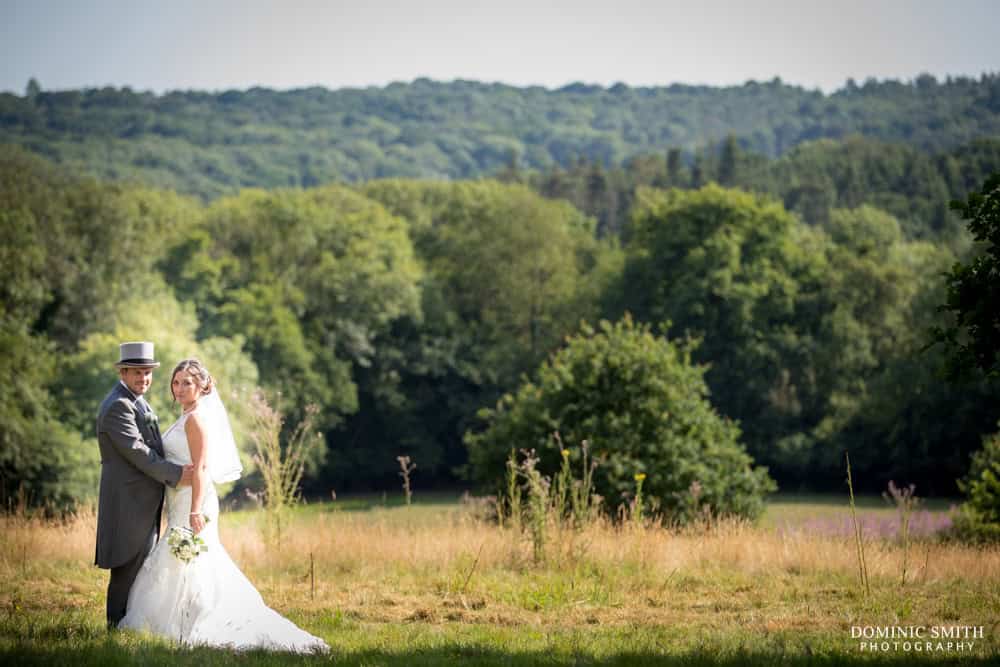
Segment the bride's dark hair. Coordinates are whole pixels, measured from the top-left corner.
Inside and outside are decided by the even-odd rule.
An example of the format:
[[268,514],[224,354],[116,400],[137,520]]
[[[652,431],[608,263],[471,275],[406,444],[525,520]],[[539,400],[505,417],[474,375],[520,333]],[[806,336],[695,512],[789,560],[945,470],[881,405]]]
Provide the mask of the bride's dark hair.
[[195,358],[181,360],[173,370],[171,377],[170,387],[172,396],[175,402],[177,400],[173,390],[173,381],[177,374],[182,371],[187,371],[195,380],[200,388],[203,395],[209,394],[214,386],[214,380],[206,368],[201,361]]

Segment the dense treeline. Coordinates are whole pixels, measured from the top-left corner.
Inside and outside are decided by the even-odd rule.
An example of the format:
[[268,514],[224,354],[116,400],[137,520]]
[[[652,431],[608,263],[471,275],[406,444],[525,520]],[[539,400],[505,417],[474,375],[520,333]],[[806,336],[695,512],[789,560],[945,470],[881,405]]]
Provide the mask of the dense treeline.
[[826,225],[831,210],[870,204],[893,215],[899,221],[906,238],[939,240],[955,247],[967,238],[962,220],[949,209],[948,202],[978,188],[985,176],[1000,169],[1000,136],[980,138],[938,153],[853,135],[841,141],[823,140],[801,144],[776,160],[745,150],[732,134],[721,141],[696,151],[688,163],[678,147],[658,154],[635,155],[619,167],[608,168],[594,161],[578,160],[568,167],[555,167],[538,172],[525,172],[514,166],[497,173],[505,181],[526,181],[548,197],[565,199],[598,220],[598,233],[627,235],[634,195],[638,187],[697,189],[710,182],[773,195],[810,225]]
[[[838,489],[842,483],[841,458],[850,449],[858,483],[875,490],[890,480],[916,484],[921,493],[953,493],[983,435],[995,431],[1000,398],[996,379],[953,385],[942,379],[943,352],[923,349],[931,326],[945,322],[943,272],[970,248],[961,227],[934,228],[935,203],[925,190],[909,191],[918,154],[852,140],[804,146],[774,161],[731,150],[739,165],[730,184],[813,182],[827,174],[833,187],[809,215],[766,186],[757,193],[719,185],[720,167],[704,167],[704,183],[651,181],[655,187],[608,189],[628,201],[622,235],[598,232],[599,216],[589,215],[546,188],[554,173],[506,172],[509,182],[388,180],[267,191],[248,188],[207,204],[174,192],[81,177],[14,146],[0,152],[2,310],[0,364],[8,381],[0,392],[0,470],[5,498],[22,487],[37,501],[68,502],[93,493],[98,467],[92,429],[96,405],[115,378],[112,365],[119,340],[152,338],[165,365],[188,355],[203,357],[228,393],[260,385],[277,394],[293,423],[306,403],[318,403],[326,447],[308,466],[309,491],[390,488],[396,483],[396,455],[416,460],[420,485],[454,483],[469,457],[462,439],[484,428],[476,413],[494,405],[588,322],[631,314],[641,324],[668,322],[671,338],[697,337],[691,357],[703,365],[708,399],[722,416],[737,420],[746,448],[784,488]],[[942,197],[952,191],[941,167],[952,162],[963,180],[996,168],[993,142],[928,156],[926,183],[945,177]],[[151,401],[163,415],[171,411],[162,370]],[[691,175],[665,155],[647,158],[668,175]],[[231,400],[238,431],[246,423],[244,401]],[[839,174],[854,173],[854,195],[843,196]]]
[[[677,85],[656,88],[604,87],[576,84],[553,90],[464,81],[446,83],[424,80],[378,88],[331,90],[315,88],[283,92],[257,88],[246,91],[143,93],[124,88],[46,91],[32,79],[24,96],[0,93],[0,143],[17,143],[52,160],[106,179],[132,179],[209,199],[248,187],[310,187],[333,181],[352,182],[391,177],[464,179],[493,174],[514,162],[529,170],[572,167],[579,159],[616,168],[632,157],[678,149],[679,164],[692,168],[695,187],[713,178],[726,185],[739,184],[739,174],[722,172],[710,177],[701,163],[713,160],[699,151],[733,135],[742,151],[771,158],[785,155],[803,143],[858,135],[940,156],[979,137],[1000,136],[1000,75],[986,74],[977,79],[960,77],[939,81],[926,74],[910,82],[868,80],[860,85],[852,81],[831,95],[784,84],[778,79],[725,88]],[[833,173],[816,173],[814,181],[789,183],[778,166],[767,186],[794,189],[780,193],[821,214]],[[849,186],[837,193],[849,207],[855,194]],[[851,174],[843,176],[847,184],[873,175]],[[936,203],[934,191],[913,190]],[[925,174],[915,172],[913,180],[919,183]]]
[[[945,247],[904,239],[897,220],[873,207],[831,210],[826,226],[807,227],[773,200],[709,185],[697,191],[641,191],[634,212],[635,231],[621,279],[621,305],[645,321],[671,320],[675,329],[704,339],[694,357],[710,366],[706,378],[719,411],[741,422],[749,451],[782,481],[839,487],[843,451],[851,449],[854,463],[868,475],[915,482],[925,490],[944,492],[950,485],[940,470],[952,466],[956,474],[976,444],[972,432],[991,428],[997,409],[996,387],[984,382],[957,391],[940,378],[943,361],[937,351],[921,351],[941,297],[941,275],[954,257]],[[972,430],[953,439],[946,435],[971,426]]]

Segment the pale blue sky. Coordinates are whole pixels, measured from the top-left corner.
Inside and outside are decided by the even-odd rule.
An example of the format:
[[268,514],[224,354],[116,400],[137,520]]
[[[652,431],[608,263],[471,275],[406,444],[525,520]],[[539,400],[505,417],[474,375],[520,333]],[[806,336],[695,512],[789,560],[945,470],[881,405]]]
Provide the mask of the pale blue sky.
[[160,92],[177,89],[219,90],[260,86],[282,89],[319,85],[334,88],[378,85],[424,77],[446,81],[462,79],[557,87],[576,81],[608,85],[621,81],[634,86],[677,83],[727,85],[774,78],[829,92],[842,86],[847,78],[910,79],[925,71],[939,77],[1000,72],[1000,0],[745,1],[533,0],[428,0],[287,1],[97,0],[0,0],[0,90],[23,93],[28,78],[35,76],[46,90],[111,85]]

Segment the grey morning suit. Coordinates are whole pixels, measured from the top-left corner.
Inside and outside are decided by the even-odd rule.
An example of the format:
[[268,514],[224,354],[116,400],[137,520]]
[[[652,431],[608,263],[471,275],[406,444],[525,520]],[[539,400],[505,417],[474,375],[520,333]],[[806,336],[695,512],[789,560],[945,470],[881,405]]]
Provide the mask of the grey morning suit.
[[124,617],[130,588],[144,560],[158,539],[160,520],[166,484],[175,487],[183,472],[182,466],[166,461],[159,431],[148,403],[119,382],[104,400],[99,409],[96,426],[102,465],[98,509],[95,565],[111,570],[107,596],[107,620],[109,627],[114,627]]

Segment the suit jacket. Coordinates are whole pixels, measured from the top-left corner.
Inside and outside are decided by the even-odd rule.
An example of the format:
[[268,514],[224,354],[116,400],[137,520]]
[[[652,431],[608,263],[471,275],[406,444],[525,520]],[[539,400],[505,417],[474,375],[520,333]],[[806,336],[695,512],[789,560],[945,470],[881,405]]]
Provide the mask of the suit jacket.
[[166,484],[175,487],[183,471],[182,466],[166,461],[158,427],[144,412],[143,407],[153,414],[147,403],[136,398],[120,381],[103,401],[98,412],[96,428],[102,463],[98,507],[95,565],[104,568],[118,567],[135,557],[145,545],[151,528],[158,532]]

